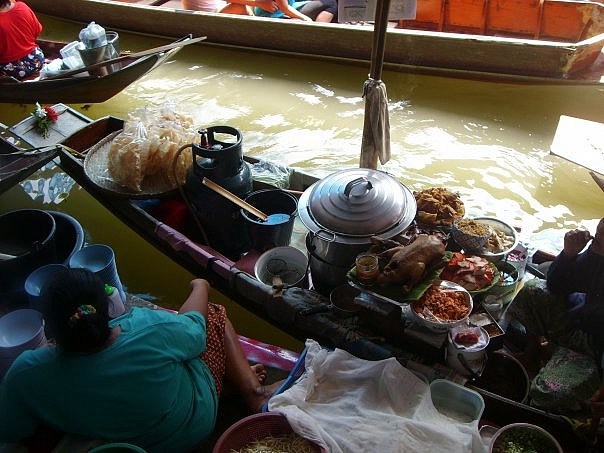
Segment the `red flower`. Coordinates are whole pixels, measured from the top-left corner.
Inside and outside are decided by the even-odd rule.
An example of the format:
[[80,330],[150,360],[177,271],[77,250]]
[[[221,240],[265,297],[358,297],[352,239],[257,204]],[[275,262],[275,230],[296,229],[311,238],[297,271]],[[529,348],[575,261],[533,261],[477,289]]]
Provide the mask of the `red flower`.
[[41,107],[39,103],[36,103],[36,107],[31,114],[34,117],[37,127],[40,131],[44,137],[48,137],[49,133],[49,129],[52,124],[56,122],[58,118],[58,114],[52,107],[48,106]]
[[51,121],[54,122],[56,122],[58,118],[58,115],[56,111],[50,106],[47,105],[43,107],[43,108]]

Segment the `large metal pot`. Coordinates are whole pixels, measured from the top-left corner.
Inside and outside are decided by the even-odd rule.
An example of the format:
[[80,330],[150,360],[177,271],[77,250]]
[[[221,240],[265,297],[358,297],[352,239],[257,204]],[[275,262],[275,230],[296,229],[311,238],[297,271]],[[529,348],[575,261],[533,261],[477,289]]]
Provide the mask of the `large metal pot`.
[[362,168],[355,168],[336,172],[318,181],[303,192],[298,203],[300,219],[309,230],[306,240],[306,244],[310,258],[310,266],[313,283],[320,290],[329,291],[345,281],[347,270],[351,268],[357,255],[371,247],[370,238],[375,235],[390,238],[404,231],[411,223],[415,217],[417,208],[415,198],[409,189],[391,176],[381,171]]

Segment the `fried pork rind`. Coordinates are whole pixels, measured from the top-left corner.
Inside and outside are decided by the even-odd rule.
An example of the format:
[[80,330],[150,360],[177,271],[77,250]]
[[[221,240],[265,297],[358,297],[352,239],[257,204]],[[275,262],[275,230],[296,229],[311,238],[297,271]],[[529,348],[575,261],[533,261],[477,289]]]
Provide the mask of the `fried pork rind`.
[[192,127],[192,118],[185,114],[177,112],[173,105],[164,105],[158,109],[139,108],[130,113],[121,133],[116,136],[112,142],[109,154],[109,173],[114,181],[136,192],[141,192],[144,179],[149,176],[158,177],[167,182],[165,186],[174,187],[183,182],[187,171],[192,163],[192,153],[185,150],[179,154],[175,175],[174,170],[174,161],[179,150],[182,146],[193,142],[196,134],[196,129]]
[[465,213],[464,205],[458,195],[445,188],[439,187],[434,187],[419,191],[414,191],[414,195],[417,205],[417,219],[419,223],[428,225],[451,226],[455,220],[463,217]]

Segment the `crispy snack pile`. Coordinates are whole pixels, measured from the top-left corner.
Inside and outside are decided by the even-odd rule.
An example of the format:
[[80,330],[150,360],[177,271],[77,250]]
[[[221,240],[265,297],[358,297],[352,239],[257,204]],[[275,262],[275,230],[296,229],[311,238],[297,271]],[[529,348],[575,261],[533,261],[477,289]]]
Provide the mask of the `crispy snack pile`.
[[136,192],[141,192],[143,181],[146,177],[156,175],[164,180],[170,187],[176,187],[178,181],[182,181],[186,175],[187,170],[192,162],[192,152],[180,153],[176,167],[176,175],[173,170],[174,161],[180,147],[188,143],[192,143],[196,136],[196,130],[193,126],[193,120],[189,115],[177,112],[174,106],[166,105],[157,109],[147,108],[140,108],[130,112],[124,126],[124,130],[113,139],[109,153],[108,169],[111,176],[116,182]]
[[414,191],[414,196],[417,203],[417,219],[419,223],[428,225],[451,226],[455,220],[464,216],[465,212],[464,205],[459,196],[446,188],[438,187],[434,187],[419,191]]

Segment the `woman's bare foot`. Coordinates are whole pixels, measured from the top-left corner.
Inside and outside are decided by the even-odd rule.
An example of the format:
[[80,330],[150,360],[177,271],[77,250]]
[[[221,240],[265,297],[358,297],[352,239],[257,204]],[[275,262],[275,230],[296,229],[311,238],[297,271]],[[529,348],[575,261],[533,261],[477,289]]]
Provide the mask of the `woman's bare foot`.
[[262,407],[278,389],[282,384],[285,380],[281,380],[268,385],[258,386],[251,394],[246,396],[246,400],[248,407],[256,413],[260,412]]
[[259,384],[263,384],[265,381],[267,377],[268,373],[264,365],[259,363],[257,364],[251,365],[250,367],[255,374],[258,380]]

